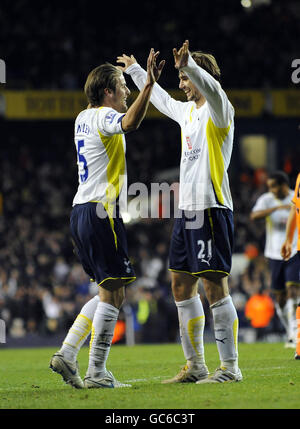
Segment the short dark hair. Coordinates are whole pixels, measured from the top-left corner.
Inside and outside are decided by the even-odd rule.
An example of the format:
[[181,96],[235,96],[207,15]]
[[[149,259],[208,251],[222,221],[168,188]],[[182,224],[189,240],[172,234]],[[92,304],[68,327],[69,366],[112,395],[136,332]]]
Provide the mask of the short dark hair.
[[205,70],[217,80],[220,81],[221,77],[221,74],[220,69],[216,61],[215,57],[211,54],[202,52],[203,51],[195,51],[191,53],[192,57],[197,64]]
[[97,67],[90,72],[88,76],[84,87],[84,91],[89,103],[93,106],[99,106],[102,104],[104,96],[104,89],[107,88],[113,91],[115,91],[117,80],[117,78],[121,76],[122,71],[115,66],[109,63],[105,63]]
[[279,171],[275,171],[269,174],[268,177],[270,179],[276,180],[276,183],[279,185],[285,184],[289,186],[290,186],[290,181],[288,176],[285,172],[278,170]]

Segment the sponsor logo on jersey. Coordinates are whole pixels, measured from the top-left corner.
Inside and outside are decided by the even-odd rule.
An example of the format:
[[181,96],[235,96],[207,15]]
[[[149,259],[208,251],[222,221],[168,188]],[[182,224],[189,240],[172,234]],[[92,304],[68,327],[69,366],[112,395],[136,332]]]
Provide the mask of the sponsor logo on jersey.
[[190,151],[192,149],[192,145],[191,140],[189,136],[186,136],[186,140],[188,148]]
[[109,123],[110,124],[112,123],[114,119],[117,114],[116,112],[112,111],[108,113],[105,117],[105,121]]

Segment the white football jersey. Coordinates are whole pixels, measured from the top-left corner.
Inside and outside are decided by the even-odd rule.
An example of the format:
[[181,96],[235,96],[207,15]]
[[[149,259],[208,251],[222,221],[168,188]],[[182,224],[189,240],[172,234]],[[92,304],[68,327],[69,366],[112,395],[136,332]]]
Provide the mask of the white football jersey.
[[102,202],[104,206],[113,205],[118,201],[121,211],[126,202],[127,177],[125,156],[126,148],[125,137],[121,125],[121,121],[124,114],[108,107],[102,107],[98,108],[90,108],[80,112],[75,121],[75,126],[74,130],[77,155],[78,174],[79,184],[77,192],[73,200],[73,205],[94,201],[95,202]]
[[[181,69],[189,78],[204,96],[207,101],[198,109],[194,101],[184,102],[173,99],[168,93],[155,83],[150,100],[158,110],[177,122],[181,126],[182,148],[180,171],[179,198],[179,208],[183,210],[202,210],[213,207],[217,207],[233,209],[232,201],[227,171],[230,161],[233,143],[234,125],[234,109],[220,84],[208,73],[196,64],[190,55],[188,65]],[[133,80],[140,90],[144,85],[146,80],[146,72],[136,63],[127,68],[126,73],[130,74]]]
[[[266,238],[264,254],[267,258],[278,260],[282,260],[280,252],[286,236],[286,225],[290,210],[288,209],[281,209],[273,212],[268,216],[266,218]],[[288,196],[281,200],[276,198],[273,193],[269,192],[262,194],[258,199],[253,207],[252,212],[268,209],[277,206],[290,204],[294,195],[294,191],[290,189]],[[292,250],[292,257],[297,253],[297,234],[294,235]]]

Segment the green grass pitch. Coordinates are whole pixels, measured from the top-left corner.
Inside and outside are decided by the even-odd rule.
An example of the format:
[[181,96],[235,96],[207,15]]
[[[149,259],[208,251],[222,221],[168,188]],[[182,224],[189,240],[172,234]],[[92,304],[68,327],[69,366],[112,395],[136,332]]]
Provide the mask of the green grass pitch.
[[[181,346],[176,344],[162,345],[139,345],[128,347],[121,345],[113,345],[109,357],[107,366],[120,381],[132,383],[132,388],[112,389],[75,389],[63,383],[61,377],[48,368],[50,358],[57,349],[49,348],[21,349],[0,349],[0,409],[155,409],[300,409],[300,361],[293,358],[294,350],[284,348],[283,343],[263,343],[247,344],[241,343],[239,347],[239,362],[244,378],[243,382],[211,385],[182,384],[162,385],[161,380],[175,375],[184,363]],[[215,344],[207,344],[205,348],[206,361],[210,371],[214,371],[218,365],[218,356]],[[78,356],[81,374],[84,377],[88,361],[88,347],[83,347]]]

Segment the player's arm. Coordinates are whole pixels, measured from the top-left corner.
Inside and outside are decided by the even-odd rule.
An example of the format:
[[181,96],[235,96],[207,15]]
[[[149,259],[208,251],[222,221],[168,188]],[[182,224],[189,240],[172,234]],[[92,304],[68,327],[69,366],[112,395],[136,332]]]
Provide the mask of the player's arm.
[[275,207],[259,210],[255,210],[255,207],[253,210],[250,215],[250,219],[253,220],[261,219],[265,218],[270,215],[275,211],[283,209],[290,209],[291,205],[280,205],[278,206],[273,206]]
[[[155,83],[151,95],[150,101],[160,112],[174,120],[180,123],[180,121],[182,118],[182,110],[184,107],[182,102],[173,99],[159,84]],[[130,57],[125,54],[117,57],[117,64],[123,64],[123,66],[118,66],[122,71],[130,75],[138,89],[141,90],[146,82],[147,77],[147,73],[137,62],[134,56],[132,54]],[[165,62],[163,59],[158,66],[154,66],[159,68],[164,66]],[[159,51],[155,53],[155,62],[160,52]]]
[[152,89],[155,82],[159,77],[163,67],[156,68],[155,61],[155,54],[152,48],[148,56],[147,65],[146,80],[139,95],[135,101],[125,113],[121,113],[110,107],[101,108],[98,110],[97,125],[99,131],[107,136],[111,136],[115,134],[121,134],[132,131],[137,129],[145,116],[149,103]]
[[211,115],[213,121],[216,126],[225,128],[229,126],[233,118],[234,109],[231,103],[230,103],[226,94],[218,81],[195,62],[189,52],[189,42],[187,39],[179,50],[178,52],[176,48],[173,49],[173,53],[175,65],[175,68],[184,72],[206,99]]
[[149,104],[150,99],[154,84],[159,79],[162,70],[164,66],[164,61],[161,61],[157,67],[156,64],[156,60],[158,53],[155,53],[152,48],[148,57],[147,64],[147,69],[145,82],[138,96],[134,102],[130,107],[127,112],[122,119],[122,129],[126,132],[131,131],[137,129],[144,118]]
[[292,251],[292,244],[295,231],[296,227],[296,208],[295,204],[292,204],[287,222],[286,229],[286,237],[285,241],[282,246],[281,251],[281,255],[284,260],[288,260],[290,258]]

